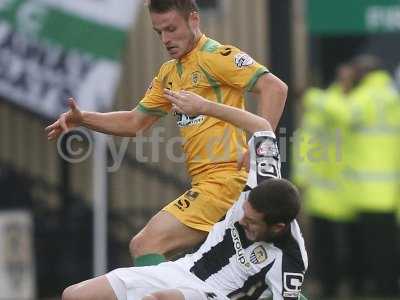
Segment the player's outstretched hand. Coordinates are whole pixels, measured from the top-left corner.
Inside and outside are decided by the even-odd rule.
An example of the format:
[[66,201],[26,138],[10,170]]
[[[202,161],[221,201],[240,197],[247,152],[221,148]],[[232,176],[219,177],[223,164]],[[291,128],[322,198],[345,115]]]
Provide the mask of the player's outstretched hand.
[[207,104],[208,100],[194,93],[188,91],[184,91],[176,92],[166,89],[164,91],[164,97],[172,103],[172,110],[179,113],[183,113],[189,116],[196,116],[201,114],[205,114]]
[[58,138],[62,133],[81,125],[83,117],[82,118],[82,113],[78,106],[76,102],[73,98],[69,98],[68,101],[69,111],[66,112],[60,115],[57,121],[45,128],[47,134],[48,140],[53,140]]

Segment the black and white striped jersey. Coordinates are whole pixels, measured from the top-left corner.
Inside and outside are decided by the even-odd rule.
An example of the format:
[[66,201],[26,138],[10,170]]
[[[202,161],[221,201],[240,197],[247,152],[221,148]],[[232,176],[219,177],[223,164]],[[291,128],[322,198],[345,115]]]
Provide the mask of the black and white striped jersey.
[[293,221],[290,225],[290,230],[282,237],[272,243],[262,242],[253,242],[247,239],[243,227],[238,223],[243,215],[242,207],[252,189],[263,180],[270,178],[280,178],[280,158],[276,140],[273,132],[256,132],[249,142],[250,156],[250,172],[245,190],[241,194],[238,200],[227,213],[224,219],[214,225],[207,238],[198,251],[179,260],[185,268],[199,278],[231,299],[257,299],[261,296],[273,295],[273,300],[284,299],[297,299],[300,292],[308,261],[303,239],[297,222]]

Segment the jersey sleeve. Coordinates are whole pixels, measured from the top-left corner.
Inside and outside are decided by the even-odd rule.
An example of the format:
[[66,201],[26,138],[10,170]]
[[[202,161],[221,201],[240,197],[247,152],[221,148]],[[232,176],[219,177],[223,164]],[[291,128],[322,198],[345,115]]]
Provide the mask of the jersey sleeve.
[[204,64],[208,72],[219,81],[235,88],[251,91],[255,85],[259,77],[265,73],[269,73],[268,69],[254,60],[251,56],[237,48],[232,46],[220,46],[216,51],[207,55]]
[[296,263],[290,263],[290,260],[282,263],[280,267],[276,266],[276,268],[271,269],[266,275],[265,281],[269,287],[269,291],[272,295],[272,300],[298,300],[301,293],[303,283],[304,279],[304,275],[305,271]]
[[264,131],[260,132],[255,132],[249,141],[250,161],[250,168],[247,182],[246,184],[247,188],[252,189],[268,178],[281,178],[281,164],[279,151],[277,141],[275,135],[272,131]]
[[164,84],[162,80],[163,76],[162,68],[159,73],[152,81],[144,97],[139,103],[137,107],[141,111],[147,114],[154,115],[162,117],[168,114],[171,109],[171,103],[166,100],[163,95],[164,94],[163,89],[164,91]]

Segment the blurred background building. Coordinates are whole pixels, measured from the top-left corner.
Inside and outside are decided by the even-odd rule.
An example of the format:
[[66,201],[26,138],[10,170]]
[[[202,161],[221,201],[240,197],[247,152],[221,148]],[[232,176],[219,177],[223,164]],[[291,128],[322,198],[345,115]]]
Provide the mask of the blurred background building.
[[[0,288],[0,299],[57,299],[66,285],[85,279],[102,270],[131,265],[128,248],[129,240],[165,202],[176,198],[189,184],[182,158],[175,119],[168,116],[143,137],[132,139],[98,137],[87,131],[71,133],[56,143],[47,141],[44,128],[65,109],[67,96],[75,96],[82,108],[103,111],[131,109],[140,100],[161,63],[168,59],[152,27],[142,0],[79,1],[55,0],[9,0],[0,2]],[[354,58],[364,53],[381,58],[380,70],[385,71],[392,87],[400,86],[400,0],[339,0],[333,1],[307,0],[198,0],[201,10],[203,32],[221,42],[238,46],[287,82],[290,88],[286,109],[277,132],[282,155],[284,176],[295,180],[304,192],[305,209],[302,218],[311,255],[309,276],[306,282],[306,293],[315,299],[375,296],[393,296],[380,293],[381,285],[370,275],[360,286],[351,281],[358,272],[369,272],[364,262],[356,259],[356,255],[378,260],[387,254],[393,258],[392,268],[380,271],[394,283],[382,286],[388,292],[399,279],[398,224],[392,218],[395,213],[400,214],[400,169],[395,169],[400,162],[395,149],[400,136],[396,115],[398,95],[387,86],[371,94],[391,94],[382,101],[360,91],[361,77],[346,73],[351,85],[341,90],[346,81],[337,73],[339,65],[354,66]],[[372,179],[388,184],[368,191],[374,196],[369,202],[383,203],[383,190],[391,194],[387,207],[368,208],[360,222],[354,198],[367,188],[356,180],[355,172],[366,169],[352,163],[361,156],[371,167],[370,174],[389,170],[390,175]],[[354,128],[365,128],[382,133],[377,115],[390,127],[383,128],[383,135],[364,140]],[[292,141],[296,131],[307,137],[300,145]],[[384,238],[372,244],[356,239],[365,235],[373,240],[379,236]],[[324,180],[332,181],[337,188],[325,190]],[[373,103],[384,104],[385,115],[376,110]],[[248,109],[255,112],[256,102],[248,99]],[[299,162],[299,153],[311,159]],[[353,173],[345,173],[346,166],[352,167]],[[373,229],[363,226],[375,221]],[[367,203],[363,196],[357,203]]]

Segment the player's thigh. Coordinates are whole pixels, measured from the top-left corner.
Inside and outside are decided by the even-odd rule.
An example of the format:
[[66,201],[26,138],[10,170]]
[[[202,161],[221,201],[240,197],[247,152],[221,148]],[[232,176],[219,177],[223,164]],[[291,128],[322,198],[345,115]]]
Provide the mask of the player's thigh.
[[137,237],[142,240],[145,248],[153,248],[158,250],[162,253],[165,253],[177,250],[178,251],[194,246],[201,242],[207,236],[207,232],[202,231],[188,227],[170,213],[165,211],[161,211],[156,214],[140,232]]
[[212,226],[222,218],[240,194],[244,184],[244,174],[235,172],[218,172],[197,183],[189,190],[163,208],[163,210],[153,217],[141,232],[135,236],[130,245],[131,253],[136,256],[152,253],[158,253],[170,256],[195,246],[204,240]]
[[[125,296],[129,300],[143,299],[148,300],[200,300],[217,299],[230,300],[219,293],[188,271],[182,261],[160,263],[162,264],[155,266],[124,268],[114,270],[106,275],[117,294],[120,295],[119,300]],[[123,283],[123,290],[118,287],[118,283]]]
[[88,280],[82,282],[71,286],[64,290],[62,297],[62,300],[117,300],[117,297],[106,276],[101,276]]
[[[211,293],[209,293],[210,297],[210,298],[207,297],[207,293],[201,290],[201,289],[177,288],[178,289],[171,289],[158,291],[144,297],[143,300],[203,300],[214,299],[210,296],[214,295],[216,300],[216,295]],[[222,299],[226,299],[225,297],[223,298],[219,298]]]
[[144,300],[187,300],[182,293],[182,292],[177,289],[172,289],[170,290],[165,290],[152,293],[150,295],[146,295],[143,299]]

